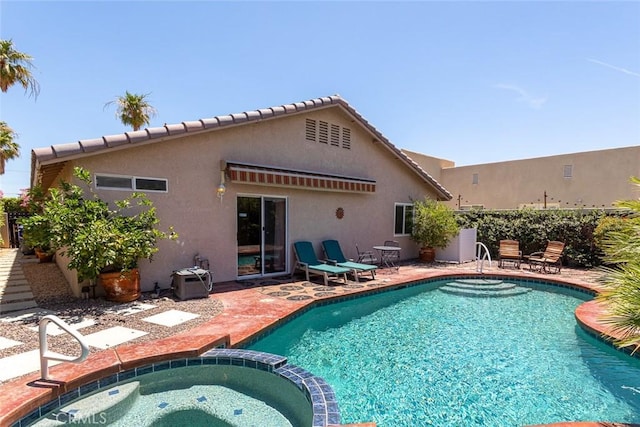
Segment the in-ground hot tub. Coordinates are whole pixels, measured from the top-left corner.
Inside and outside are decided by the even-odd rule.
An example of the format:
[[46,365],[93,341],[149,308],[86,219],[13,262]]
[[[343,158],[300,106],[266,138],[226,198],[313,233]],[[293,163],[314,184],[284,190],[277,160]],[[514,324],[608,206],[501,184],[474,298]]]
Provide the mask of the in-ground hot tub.
[[288,364],[285,357],[250,350],[214,349],[200,357],[167,361],[125,371],[83,386],[43,406],[21,421],[21,425],[48,426],[62,425],[66,423],[123,426],[172,426],[179,425],[202,426],[323,426],[340,423],[339,411],[332,388],[322,379],[296,366]]

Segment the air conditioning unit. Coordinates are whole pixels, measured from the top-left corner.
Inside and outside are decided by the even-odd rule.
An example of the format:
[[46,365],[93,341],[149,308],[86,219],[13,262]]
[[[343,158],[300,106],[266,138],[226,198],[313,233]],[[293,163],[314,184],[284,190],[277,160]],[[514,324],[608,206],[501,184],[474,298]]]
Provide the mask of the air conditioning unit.
[[207,298],[211,289],[212,279],[212,275],[210,271],[194,267],[177,270],[172,273],[172,285],[175,296],[181,300],[184,300],[198,298]]

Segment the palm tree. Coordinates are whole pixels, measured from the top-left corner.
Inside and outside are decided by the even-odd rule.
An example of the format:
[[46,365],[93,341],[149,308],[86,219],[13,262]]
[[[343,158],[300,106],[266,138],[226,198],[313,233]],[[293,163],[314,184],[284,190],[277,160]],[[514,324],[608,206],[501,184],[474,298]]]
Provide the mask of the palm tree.
[[38,83],[32,75],[31,70],[33,68],[31,56],[14,49],[12,40],[0,40],[0,91],[7,92],[8,88],[17,83],[21,85],[26,91],[30,89],[30,95],[37,97],[40,88]]
[[125,95],[117,97],[116,99],[105,104],[105,108],[113,103],[117,103],[117,108],[116,115],[124,125],[131,125],[134,131],[138,130],[144,125],[150,125],[150,118],[157,113],[156,109],[147,102],[147,98],[150,94],[133,94],[126,91]]
[[4,169],[5,161],[16,158],[20,155],[20,147],[15,141],[17,134],[8,126],[6,122],[0,120],[0,174],[4,174]]
[[[619,226],[607,233],[600,245],[605,253],[605,260],[610,265],[604,268],[605,274],[603,280],[604,290],[596,297],[607,304],[608,311],[603,320],[612,327],[613,331],[618,333],[620,337],[615,344],[622,347],[630,346],[635,347],[634,351],[640,350],[640,200],[618,201],[615,206],[627,209],[632,213],[621,221]],[[631,181],[636,185],[640,185],[640,179],[634,177]]]

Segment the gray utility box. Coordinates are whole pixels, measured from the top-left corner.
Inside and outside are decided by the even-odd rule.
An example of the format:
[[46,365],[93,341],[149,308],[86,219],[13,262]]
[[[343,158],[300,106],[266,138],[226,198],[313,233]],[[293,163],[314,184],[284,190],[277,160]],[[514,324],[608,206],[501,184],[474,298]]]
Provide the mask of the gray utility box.
[[205,298],[209,296],[209,292],[208,287],[211,273],[206,270],[198,268],[186,268],[184,269],[174,271],[172,275],[173,278],[172,285],[176,297],[183,300],[198,298]]

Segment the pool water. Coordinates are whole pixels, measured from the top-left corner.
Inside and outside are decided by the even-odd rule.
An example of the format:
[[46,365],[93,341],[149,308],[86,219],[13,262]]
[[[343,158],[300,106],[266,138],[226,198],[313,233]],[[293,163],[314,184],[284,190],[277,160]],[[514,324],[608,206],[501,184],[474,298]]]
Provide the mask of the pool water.
[[287,356],[290,362],[309,370],[322,377],[335,389],[343,423],[375,421],[378,426],[514,426],[565,421],[601,420],[623,422],[640,422],[640,361],[618,352],[586,334],[575,324],[574,311],[587,297],[575,292],[544,285],[527,284],[534,290],[518,296],[499,298],[474,298],[450,294],[436,290],[445,282],[435,282],[315,308],[283,326],[254,344],[249,348]]
[[[152,427],[177,426],[238,427],[270,427],[325,426],[330,421],[325,417],[334,403],[331,388],[311,374],[304,370],[288,364],[283,357],[242,350],[213,349],[200,358],[182,359],[145,366],[122,373],[128,380],[119,381],[114,378],[104,378],[97,389],[98,384],[89,387],[81,397],[59,406],[57,400],[46,405],[50,410],[33,424],[26,422],[22,425],[48,427],[69,424]],[[310,387],[325,386],[325,390],[313,392],[295,383],[294,372],[305,377]],[[321,404],[325,410],[319,413],[314,406]],[[314,395],[308,397],[305,390]]]

